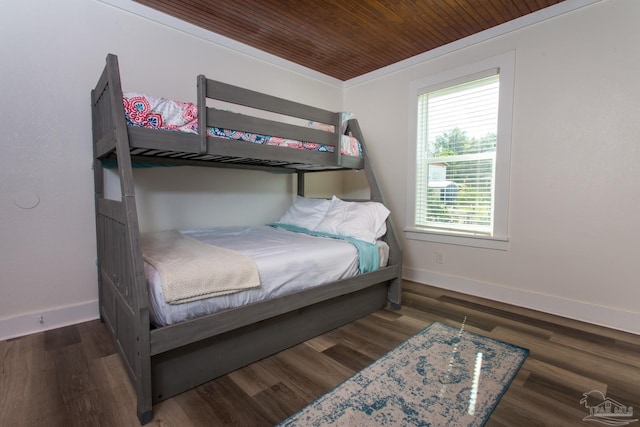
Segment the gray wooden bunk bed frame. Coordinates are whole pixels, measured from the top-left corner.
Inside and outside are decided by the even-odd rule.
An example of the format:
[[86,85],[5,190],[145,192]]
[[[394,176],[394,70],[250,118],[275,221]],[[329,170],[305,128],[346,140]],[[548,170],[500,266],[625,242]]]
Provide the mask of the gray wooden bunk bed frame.
[[[387,233],[383,238],[390,247],[389,264],[375,271],[273,299],[164,327],[156,327],[149,322],[149,292],[144,273],[132,169],[135,163],[245,168],[297,174],[298,195],[304,196],[304,173],[330,170],[363,169],[370,187],[370,200],[385,203],[366,148],[363,136],[356,119],[341,124],[341,114],[290,101],[201,77],[197,79],[199,135],[127,126],[122,100],[121,82],[117,56],[108,54],[104,70],[91,94],[93,134],[96,226],[100,319],[106,324],[134,387],[137,398],[137,415],[142,425],[151,420],[153,404],[371,313],[389,304],[399,309],[401,301],[401,250],[393,224],[387,219]],[[223,111],[205,106],[208,98],[328,124],[351,134],[362,143],[363,158],[340,154],[340,132],[330,133],[310,128]],[[334,152],[319,152],[225,140],[206,136],[207,125],[334,145]],[[116,161],[120,180],[121,200],[104,198],[104,160]]]

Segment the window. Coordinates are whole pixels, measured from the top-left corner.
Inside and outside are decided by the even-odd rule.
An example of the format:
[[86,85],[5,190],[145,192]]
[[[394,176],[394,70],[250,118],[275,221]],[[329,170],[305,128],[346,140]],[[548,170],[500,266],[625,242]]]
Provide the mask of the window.
[[506,249],[507,232],[512,92],[515,54],[509,53],[416,82],[411,85],[410,100],[412,141],[408,215],[407,238],[501,249]]

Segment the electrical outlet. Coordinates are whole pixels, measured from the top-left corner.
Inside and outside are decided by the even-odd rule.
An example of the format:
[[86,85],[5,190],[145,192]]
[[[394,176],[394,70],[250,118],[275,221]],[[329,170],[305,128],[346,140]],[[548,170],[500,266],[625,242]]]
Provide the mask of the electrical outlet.
[[445,262],[445,257],[443,252],[437,251],[436,250],[435,256],[435,260],[437,264],[444,264]]

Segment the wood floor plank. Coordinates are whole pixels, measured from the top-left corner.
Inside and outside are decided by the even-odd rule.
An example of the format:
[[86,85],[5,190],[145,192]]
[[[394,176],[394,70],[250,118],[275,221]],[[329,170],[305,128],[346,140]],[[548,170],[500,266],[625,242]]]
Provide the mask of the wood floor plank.
[[[224,403],[219,403],[220,409],[216,408],[213,403],[218,401],[218,393],[216,389],[211,387],[211,381],[207,387],[202,386],[177,395],[170,399],[176,403],[188,416],[184,425],[192,427],[202,427],[216,425],[230,425],[232,419],[227,415],[231,408],[225,408]],[[175,415],[168,410],[172,409],[164,402],[160,402],[160,405],[154,405],[154,418],[151,422],[156,425],[163,425],[165,419],[169,419]]]
[[82,327],[78,331],[87,360],[96,360],[103,357],[111,355],[115,352],[113,342],[110,338],[105,327],[99,320],[85,322]]
[[[28,361],[27,368],[30,372],[24,393],[28,396],[27,405],[23,410],[29,417],[32,423],[44,422],[48,419],[51,418],[61,423],[67,424],[69,420],[77,418],[76,414],[70,415],[66,412],[63,397],[59,394],[57,368],[55,364],[55,360],[51,355],[52,352],[46,350],[46,346],[45,333],[42,333],[42,340],[38,340],[31,348],[27,347],[23,355]],[[30,409],[39,404],[46,408],[45,413],[39,413]],[[46,383],[46,387],[42,386]]]
[[554,426],[580,426],[584,416],[588,415],[577,401],[568,405],[564,402],[560,402],[551,397],[546,393],[540,393],[539,390],[531,390],[524,387],[510,388],[504,396],[494,412],[498,417],[503,406],[507,406],[511,408],[510,415],[504,421],[510,422],[512,426],[529,425]]
[[554,400],[554,402],[561,405],[565,405],[569,407],[579,405],[579,402],[585,390],[585,388],[575,387],[559,378],[552,378],[533,372],[527,378],[523,386],[526,389],[537,394],[543,394],[548,398]]
[[497,325],[486,317],[478,316],[471,316],[473,311],[468,308],[444,302],[427,297],[418,295],[413,295],[405,300],[405,304],[411,307],[437,315],[441,317],[461,322],[465,321],[469,325],[488,331],[492,330]]
[[417,325],[405,322],[399,321],[403,316],[397,317],[391,320],[383,316],[376,315],[372,315],[358,321],[371,331],[379,331],[383,330],[394,334],[389,337],[399,343],[405,340],[410,336],[420,331],[424,327],[417,327]]
[[270,388],[280,382],[280,379],[264,368],[262,364],[258,363],[254,363],[229,374],[229,378],[235,382],[246,393],[250,396],[254,396],[261,392]]
[[327,333],[332,337],[339,341],[344,345],[355,349],[366,356],[374,360],[379,358],[386,353],[391,346],[388,346],[371,341],[366,338],[359,335],[356,328],[348,328],[344,327]]
[[633,367],[607,358],[585,353],[575,349],[535,337],[515,334],[498,327],[495,331],[487,334],[487,336],[512,343],[530,349],[530,356],[581,375],[585,375],[608,384],[615,382],[616,386],[625,393],[633,394],[640,391],[640,367]]
[[[447,318],[451,320],[465,319],[465,324],[487,331],[491,330],[497,326],[508,327],[516,331],[520,331],[526,334],[531,334],[539,336],[543,338],[549,338],[553,336],[555,332],[548,328],[549,323],[542,323],[532,322],[523,316],[519,316],[517,321],[507,314],[502,310],[494,310],[492,309],[482,310],[482,306],[478,304],[464,304],[464,299],[454,298],[444,298],[440,297],[436,299],[439,312],[447,313]],[[434,312],[433,308],[428,305],[423,309]],[[407,299],[411,300],[415,297],[410,295]]]
[[136,409],[135,392],[126,374],[121,360],[118,354],[114,353],[95,359],[91,364],[90,374],[91,376],[91,381],[95,384],[96,392],[103,407],[103,414],[102,425],[121,426],[135,425],[138,421],[136,414]]
[[533,357],[529,357],[525,362],[524,368],[534,372],[538,375],[559,381],[573,389],[585,392],[592,390],[599,390],[606,394],[607,392],[607,384],[604,382],[596,380],[587,376],[581,375],[551,364],[539,360]]
[[394,322],[397,324],[403,325],[408,329],[406,329],[410,334],[412,333],[414,334],[422,330],[433,322],[428,322],[423,320],[417,319],[411,317],[406,315],[399,316]]
[[[505,396],[494,410],[484,427],[503,427],[501,426],[511,427],[515,426],[522,427],[550,427],[554,425],[550,419],[541,417],[532,405],[522,404],[521,400],[515,400],[510,394],[508,398]],[[554,424],[560,426],[563,424]]]
[[609,341],[591,339],[591,335],[587,338],[579,338],[574,335],[570,336],[565,335],[561,332],[553,334],[550,338],[550,342],[557,343],[579,350],[583,352],[606,358],[632,366],[640,367],[640,346],[629,344],[618,345],[621,342],[613,340]]
[[313,338],[304,343],[308,345],[317,351],[322,352],[328,348],[332,347],[338,343],[338,341],[330,337],[327,333],[318,337]]
[[[289,368],[293,368],[305,373],[304,375],[313,382],[328,388],[332,388],[354,373],[354,371],[349,369],[331,358],[325,357],[320,353],[314,351],[308,346],[302,344],[293,347],[286,351],[275,356],[283,361]],[[310,365],[314,365],[314,369],[308,369]]]
[[49,356],[53,364],[56,377],[57,390],[64,402],[66,402],[80,398],[89,393],[95,390],[95,383],[90,381],[89,366],[85,354],[79,344],[72,345],[49,352]]
[[[217,417],[224,425],[245,426],[268,426],[273,424],[275,420],[269,418],[268,415],[262,412],[260,407],[253,404],[252,399],[247,395],[227,376],[224,376],[195,389],[203,397],[206,404],[212,408]],[[209,425],[216,425],[210,422]]]
[[254,400],[262,409],[269,419],[273,420],[273,424],[296,412],[305,406],[308,402],[304,399],[300,398],[293,390],[283,383],[278,383],[254,396]]
[[444,317],[429,313],[416,308],[404,305],[399,311],[402,315],[425,323],[430,324],[437,321],[443,322]]
[[395,330],[385,329],[378,328],[379,321],[375,320],[371,317],[362,318],[343,327],[345,330],[357,334],[370,341],[377,343],[386,348],[393,348],[399,344],[407,338],[409,334]]
[[1,364],[0,379],[0,425],[19,425],[19,421],[24,420],[30,404],[33,398],[34,390],[29,390],[29,385],[32,380],[33,365],[29,364],[30,356],[28,348],[40,337],[33,335],[20,339],[16,339],[0,342],[0,360]]
[[379,310],[379,311],[372,313],[372,317],[377,317],[390,321],[395,321],[402,317],[398,310]]
[[[154,418],[150,424],[153,426],[187,426],[191,427],[208,426],[212,426],[216,418],[207,418],[206,411],[200,412],[203,406],[209,409],[208,405],[191,405],[185,404],[180,395],[173,398],[160,402],[154,406]],[[139,427],[139,423],[137,419],[123,423],[115,423],[110,425],[117,426],[134,426]],[[191,391],[183,394],[189,394],[196,395],[195,391]],[[187,395],[187,400],[191,397]]]
[[375,361],[375,359],[369,357],[352,348],[342,344],[338,344],[322,352],[323,355],[327,356],[346,367],[354,373],[361,370]]
[[301,369],[299,367],[290,365],[285,357],[282,358],[283,352],[262,360],[261,362],[266,369],[281,379],[281,382],[292,390],[305,401],[309,402],[316,398],[330,389],[332,386],[325,383],[317,383],[309,376],[305,368]]
[[50,351],[71,345],[80,343],[81,341],[80,335],[78,331],[78,326],[74,325],[64,327],[47,331],[44,334],[44,342],[45,350]]

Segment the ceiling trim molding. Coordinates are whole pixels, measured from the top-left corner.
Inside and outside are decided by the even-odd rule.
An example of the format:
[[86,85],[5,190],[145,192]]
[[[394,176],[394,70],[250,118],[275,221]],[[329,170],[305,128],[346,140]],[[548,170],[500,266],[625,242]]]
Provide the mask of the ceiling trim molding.
[[220,46],[265,62],[284,69],[342,88],[353,87],[438,57],[488,40],[544,21],[598,2],[603,0],[567,0],[456,41],[357,77],[343,81],[260,50],[189,23],[130,0],[97,0],[103,3],[171,28],[202,39]]

